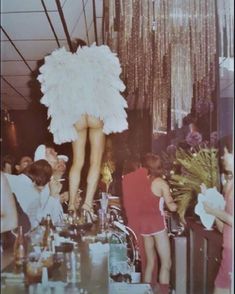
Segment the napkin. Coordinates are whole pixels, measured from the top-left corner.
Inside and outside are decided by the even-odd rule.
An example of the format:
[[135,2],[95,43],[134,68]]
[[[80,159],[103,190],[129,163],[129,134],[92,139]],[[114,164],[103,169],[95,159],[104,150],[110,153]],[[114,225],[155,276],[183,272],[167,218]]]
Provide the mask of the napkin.
[[197,205],[196,205],[194,210],[196,214],[200,216],[200,219],[205,228],[209,230],[211,229],[215,220],[215,216],[212,215],[205,212],[203,205],[203,201],[209,202],[212,207],[215,208],[224,210],[225,206],[225,201],[223,195],[219,193],[217,189],[214,187],[215,188],[210,188],[205,190],[204,194],[200,193],[198,195],[198,200]]

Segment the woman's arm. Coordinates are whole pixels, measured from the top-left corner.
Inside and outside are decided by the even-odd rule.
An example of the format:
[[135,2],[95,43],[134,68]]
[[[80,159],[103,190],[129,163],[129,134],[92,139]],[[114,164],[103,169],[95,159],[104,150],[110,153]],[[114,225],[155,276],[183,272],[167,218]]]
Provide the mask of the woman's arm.
[[174,201],[174,200],[171,195],[169,186],[167,183],[167,182],[160,178],[156,178],[152,183],[152,192],[157,196],[163,196],[166,204],[169,210],[173,212],[177,210],[177,205]]
[[1,188],[2,186],[1,193],[1,233],[12,230],[13,229],[17,227],[18,223],[17,213],[16,208],[15,202],[8,182],[6,177],[5,177],[3,173],[1,173]]
[[203,202],[204,208],[206,212],[206,213],[210,214],[214,216],[220,220],[231,226],[233,226],[233,216],[228,213],[225,211],[220,209],[214,208],[209,205],[211,204],[207,202]]
[[222,233],[223,231],[224,224],[223,221],[219,220],[221,219],[216,218],[215,220],[216,226],[218,230],[218,231]]

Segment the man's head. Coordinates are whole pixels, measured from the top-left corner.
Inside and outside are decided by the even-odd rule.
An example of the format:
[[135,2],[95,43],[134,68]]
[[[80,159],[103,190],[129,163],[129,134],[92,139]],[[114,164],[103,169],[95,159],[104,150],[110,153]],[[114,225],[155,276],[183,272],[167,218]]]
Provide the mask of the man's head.
[[38,160],[34,162],[25,169],[24,168],[24,173],[29,177],[30,177],[35,186],[38,190],[42,190],[45,185],[50,181],[52,174],[52,168],[48,161],[41,159],[43,160]]
[[15,168],[18,174],[22,173],[23,170],[31,164],[33,163],[33,161],[31,157],[26,155],[25,156],[21,156],[18,162],[15,166]]
[[13,156],[8,154],[4,156],[3,157],[1,163],[1,170],[5,173],[12,174],[13,172],[14,166],[14,162],[15,160]]
[[68,157],[64,155],[59,155],[57,156],[58,160],[58,161],[56,165],[55,170],[62,175],[65,173],[66,169],[66,164],[68,161]]

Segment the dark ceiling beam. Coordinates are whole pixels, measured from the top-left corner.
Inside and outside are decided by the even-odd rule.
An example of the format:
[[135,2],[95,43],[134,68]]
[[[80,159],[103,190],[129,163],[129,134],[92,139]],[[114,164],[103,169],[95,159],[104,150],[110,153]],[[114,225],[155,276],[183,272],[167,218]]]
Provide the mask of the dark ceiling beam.
[[86,15],[85,6],[84,0],[82,0],[83,7],[83,11],[85,23],[86,32],[87,42],[89,46],[90,44],[89,39],[88,28]]
[[93,7],[93,15],[94,29],[95,39],[96,45],[98,45],[98,41],[97,28],[97,24],[96,13],[96,9],[95,0],[92,1]]
[[41,3],[42,5],[47,18],[50,26],[55,38],[57,44],[60,49],[60,44],[56,33],[52,23],[49,15],[45,4],[44,1],[45,0],[41,0]]
[[9,82],[1,75],[2,80],[5,82],[18,94],[28,103],[30,103],[30,100],[29,100],[24,96],[13,86],[11,86],[13,85]]
[[27,62],[24,57],[14,43],[10,37],[7,33],[3,28],[1,25],[1,29],[9,41],[20,56],[25,64],[29,69],[32,74],[33,72],[33,71]]
[[74,51],[72,43],[69,32],[68,30],[66,21],[64,15],[60,1],[61,0],[55,0],[56,2],[57,7],[58,11],[63,27],[66,37],[69,48],[71,52],[75,52]]

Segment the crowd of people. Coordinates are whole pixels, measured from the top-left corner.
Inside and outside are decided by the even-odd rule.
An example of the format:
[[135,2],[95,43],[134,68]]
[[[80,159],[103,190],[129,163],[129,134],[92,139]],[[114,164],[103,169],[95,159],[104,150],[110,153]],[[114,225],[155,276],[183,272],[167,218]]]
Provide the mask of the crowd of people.
[[[13,156],[8,155],[2,159],[1,178],[1,221],[1,233],[7,232],[20,225],[22,225],[24,232],[31,230],[38,226],[45,217],[49,214],[54,225],[61,223],[63,217],[63,213],[68,213],[68,202],[69,198],[67,169],[68,157],[64,155],[58,155],[52,144],[44,144],[37,147],[34,154],[34,159],[30,156],[22,155],[19,159],[13,160]],[[7,247],[11,242],[11,235],[6,234],[1,237],[2,247]],[[80,203],[80,196],[78,192],[74,205],[78,210]]]
[[[162,162],[160,156],[148,152],[142,159],[138,156],[130,156],[124,163],[122,182],[122,208],[127,218],[128,226],[133,229],[137,236],[139,249],[142,261],[142,282],[150,283],[157,289],[156,293],[167,294],[169,289],[171,262],[171,252],[165,216],[166,210],[173,212],[177,211],[177,204],[171,196],[169,184],[163,178]],[[63,213],[68,213],[69,195],[69,181],[67,165],[69,158],[64,155],[58,155],[53,146],[49,144],[38,145],[33,158],[25,154],[14,162],[11,156],[7,156],[2,160],[1,179],[2,190],[1,197],[1,233],[7,232],[22,224],[24,232],[37,227],[46,216],[50,214],[53,224],[58,224],[62,221]],[[225,199],[227,204],[225,211],[216,209],[209,203],[203,203],[206,212],[215,216],[218,228],[223,234],[223,257],[220,270],[215,282],[215,294],[227,294],[231,285],[232,260],[232,248],[233,204],[233,154],[225,148],[222,160],[224,173],[228,174],[224,190]],[[78,210],[83,202],[80,196],[80,191],[77,191],[75,205]],[[2,238],[2,247],[9,245],[7,238]]]

